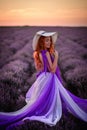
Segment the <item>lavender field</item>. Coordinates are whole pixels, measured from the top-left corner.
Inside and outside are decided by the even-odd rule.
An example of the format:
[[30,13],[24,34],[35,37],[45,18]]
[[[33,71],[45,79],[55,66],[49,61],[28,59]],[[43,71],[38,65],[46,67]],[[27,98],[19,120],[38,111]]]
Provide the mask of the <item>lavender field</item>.
[[[83,98],[87,98],[87,27],[38,27],[24,26],[22,27],[0,27],[0,111],[4,111],[7,112],[11,111],[15,111],[21,108],[26,104],[25,101],[25,95],[28,90],[36,79],[36,71],[34,66],[32,45],[32,41],[33,37],[37,31],[41,30],[52,31],[57,31],[59,35],[58,34],[57,44],[55,45],[56,51],[57,49],[59,53],[59,57],[58,64],[60,69],[61,75],[63,82],[64,87],[70,91],[77,96]],[[49,126],[43,123],[36,121],[30,121],[26,120],[23,124],[16,126],[11,130],[78,130],[86,130],[87,128],[87,124],[84,122],[76,118],[69,113],[66,115],[63,113],[61,120],[57,123],[57,125],[53,127],[49,127]]]

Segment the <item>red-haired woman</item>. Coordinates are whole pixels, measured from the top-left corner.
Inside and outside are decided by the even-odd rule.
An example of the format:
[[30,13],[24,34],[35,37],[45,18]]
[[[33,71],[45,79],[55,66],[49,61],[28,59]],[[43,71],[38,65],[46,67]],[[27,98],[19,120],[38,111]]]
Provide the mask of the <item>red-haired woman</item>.
[[58,66],[58,57],[59,57],[58,53],[55,49],[54,44],[56,43],[57,39],[57,32],[50,32],[42,31],[38,31],[35,35],[33,39],[33,48],[34,52],[33,55],[35,63],[35,66],[38,72],[37,78],[35,82],[33,83],[31,87],[28,91],[26,95],[26,99],[25,99],[27,103],[23,108],[15,112],[8,113],[0,112],[0,127],[1,129],[5,127],[7,127],[7,130],[10,130],[12,127],[13,126],[19,123],[19,124],[23,121],[27,119],[32,120],[37,120],[45,123],[51,126],[56,125],[57,122],[61,119],[62,113],[62,107],[64,106],[66,111],[66,109],[75,116],[80,119],[87,122],[87,101],[86,99],[82,99],[78,97],[77,97],[64,88],[64,87],[62,84],[62,80],[60,74],[60,72]]

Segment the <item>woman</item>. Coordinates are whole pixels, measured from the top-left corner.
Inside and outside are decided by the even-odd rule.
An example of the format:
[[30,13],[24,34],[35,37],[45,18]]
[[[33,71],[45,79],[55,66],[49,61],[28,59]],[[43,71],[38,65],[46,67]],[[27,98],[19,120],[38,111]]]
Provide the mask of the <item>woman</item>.
[[38,31],[35,35],[33,41],[33,47],[34,53],[33,53],[35,64],[35,66],[38,72],[37,74],[37,78],[36,80],[28,91],[26,95],[26,100],[27,104],[21,109],[15,112],[6,113],[2,112],[0,112],[0,128],[7,128],[7,130],[8,130],[12,127],[9,127],[13,125],[20,123],[19,124],[23,121],[27,119],[32,120],[37,120],[45,123],[51,126],[56,125],[57,122],[61,119],[62,113],[62,104],[64,104],[64,107],[71,113],[78,118],[82,120],[87,122],[87,100],[83,99],[80,98],[75,96],[63,87],[59,69],[57,65],[58,63],[58,52],[55,50],[54,45],[56,43],[57,39],[57,34],[56,32],[52,32]]

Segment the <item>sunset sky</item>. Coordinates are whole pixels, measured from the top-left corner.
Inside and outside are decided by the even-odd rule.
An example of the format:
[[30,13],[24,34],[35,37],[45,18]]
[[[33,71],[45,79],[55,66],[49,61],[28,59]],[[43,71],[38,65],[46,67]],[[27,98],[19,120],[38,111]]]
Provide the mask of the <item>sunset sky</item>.
[[0,26],[5,25],[7,26],[12,25],[34,25],[41,26],[39,25],[52,26],[87,26],[87,0],[0,0]]

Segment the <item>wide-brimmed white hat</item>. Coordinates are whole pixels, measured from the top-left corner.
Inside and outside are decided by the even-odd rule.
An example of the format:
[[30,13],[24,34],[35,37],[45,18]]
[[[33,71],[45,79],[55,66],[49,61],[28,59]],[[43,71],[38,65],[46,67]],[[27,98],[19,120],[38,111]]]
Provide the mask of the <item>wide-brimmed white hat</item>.
[[42,30],[37,32],[36,33],[33,39],[33,45],[32,43],[33,50],[36,50],[36,48],[38,41],[41,35],[42,36],[47,36],[45,37],[50,36],[52,36],[52,42],[55,44],[57,40],[58,33],[56,32],[47,32]]

